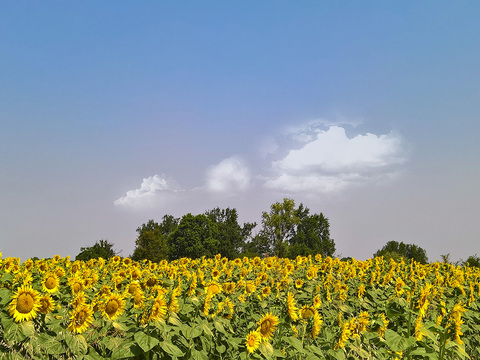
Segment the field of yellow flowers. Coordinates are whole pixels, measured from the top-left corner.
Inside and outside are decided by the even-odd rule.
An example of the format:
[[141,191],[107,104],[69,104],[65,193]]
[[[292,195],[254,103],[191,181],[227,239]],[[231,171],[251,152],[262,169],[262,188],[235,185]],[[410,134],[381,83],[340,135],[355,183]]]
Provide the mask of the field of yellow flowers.
[[426,265],[405,261],[384,261],[382,257],[362,261],[315,257],[298,257],[294,260],[274,258],[247,258],[231,260],[218,255],[213,258],[192,259],[184,258],[171,262],[134,262],[129,258],[114,257],[109,260],[74,261],[59,256],[49,259],[21,261],[17,258],[0,259],[0,357],[10,359],[309,359],[480,359],[480,272],[478,268],[467,268],[439,262]]

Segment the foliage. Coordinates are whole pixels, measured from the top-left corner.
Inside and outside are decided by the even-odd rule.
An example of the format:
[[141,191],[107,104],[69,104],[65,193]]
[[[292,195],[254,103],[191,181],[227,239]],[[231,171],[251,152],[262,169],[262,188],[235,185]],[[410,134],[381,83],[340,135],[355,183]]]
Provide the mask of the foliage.
[[269,213],[265,212],[262,213],[262,229],[250,246],[253,251],[256,247],[259,254],[269,254],[281,257],[285,257],[294,258],[299,255],[303,256],[319,254],[323,256],[333,256],[335,249],[335,245],[334,240],[330,238],[329,221],[322,213],[318,214],[310,214],[310,210],[301,203],[297,209],[293,199],[284,198],[282,203],[278,202],[271,205]]
[[291,259],[274,257],[230,260],[220,256],[199,259],[183,258],[169,262],[134,261],[116,256],[108,260],[71,261],[58,255],[51,259],[28,260],[21,264],[18,258],[0,259],[0,357],[8,359],[224,359],[300,359],[304,360],[365,359],[478,359],[480,355],[480,338],[478,324],[480,320],[479,286],[480,269],[443,263],[425,265],[404,259],[387,261],[382,257],[360,261],[353,259],[344,261],[318,255]]
[[480,268],[480,257],[476,254],[474,255],[469,256],[469,258],[465,261],[463,265],[466,266],[475,267]]
[[245,223],[241,227],[238,222],[238,217],[237,210],[228,208],[226,209],[221,209],[217,207],[212,210],[206,212],[205,214],[209,220],[216,224],[216,232],[212,235],[218,240],[219,244],[214,253],[219,253],[229,259],[233,259],[239,256],[240,253],[245,245],[246,239],[251,238],[251,233],[256,224],[257,223]]
[[373,256],[378,257],[383,256],[390,253],[390,256],[396,257],[400,256],[410,260],[411,259],[420,263],[425,264],[428,262],[428,258],[424,249],[416,245],[412,244],[404,244],[403,242],[389,241],[383,248],[377,251]]
[[138,236],[135,242],[136,246],[131,257],[134,260],[143,260],[143,259],[157,262],[161,260],[169,258],[169,251],[168,236],[177,228],[179,220],[170,215],[164,215],[162,223],[158,224],[152,220],[150,220],[137,229]]
[[80,247],[80,253],[76,256],[76,260],[80,260],[87,261],[91,259],[102,258],[109,259],[117,254],[113,247],[114,247],[114,244],[110,243],[106,240],[103,239],[96,242],[93,246],[89,247]]
[[177,259],[183,257],[199,258],[203,256],[212,257],[217,251],[221,241],[216,237],[218,230],[218,225],[210,218],[204,214],[193,215],[189,213],[182,217],[177,228],[172,233],[169,237],[169,243],[171,259]]

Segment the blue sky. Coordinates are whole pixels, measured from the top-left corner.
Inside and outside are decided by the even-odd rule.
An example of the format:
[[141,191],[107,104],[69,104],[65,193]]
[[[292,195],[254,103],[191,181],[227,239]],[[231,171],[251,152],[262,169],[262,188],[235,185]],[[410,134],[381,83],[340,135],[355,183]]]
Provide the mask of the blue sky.
[[279,1],[93,2],[46,2],[20,1],[2,4],[0,16],[0,251],[5,256],[28,257],[75,256],[82,246],[90,246],[102,238],[114,243],[124,257],[133,253],[137,227],[151,219],[160,221],[164,214],[202,213],[217,206],[237,208],[241,221],[260,222],[261,213],[287,196],[328,217],[338,255],[367,259],[390,239],[423,246],[432,262],[449,252],[455,261],[480,252],[479,196],[480,72],[480,6],[477,2],[415,1]]

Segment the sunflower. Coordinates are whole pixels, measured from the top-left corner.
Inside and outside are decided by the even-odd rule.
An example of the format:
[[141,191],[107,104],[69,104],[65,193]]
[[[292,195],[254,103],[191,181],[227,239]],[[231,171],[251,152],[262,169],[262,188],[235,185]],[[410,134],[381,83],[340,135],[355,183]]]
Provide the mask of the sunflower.
[[134,308],[137,309],[142,307],[144,303],[144,294],[142,290],[140,289],[141,290],[137,290],[133,296],[133,298]]
[[299,311],[301,319],[306,320],[310,319],[313,315],[314,316],[317,311],[313,306],[304,305]]
[[103,315],[107,317],[108,319],[113,320],[114,320],[123,313],[125,305],[125,301],[123,299],[121,295],[116,294],[112,294],[105,298],[106,299],[104,303],[103,311]]
[[295,305],[295,300],[294,295],[290,292],[288,292],[287,297],[287,310],[290,317],[292,321],[296,321],[298,318],[298,316],[296,312],[297,311],[297,307]]
[[93,321],[93,311],[90,305],[83,304],[73,309],[72,314],[71,312],[70,322],[67,328],[70,331],[78,334],[86,331]]
[[42,282],[42,287],[43,291],[47,292],[52,294],[57,292],[59,289],[60,282],[56,274],[51,272],[46,274]]
[[295,287],[299,289],[302,288],[303,284],[303,280],[301,279],[297,279],[295,282]]
[[150,315],[148,319],[149,321],[153,321],[161,319],[163,319],[167,313],[168,308],[167,303],[163,296],[158,296],[155,300],[151,310]]
[[207,283],[206,287],[207,293],[213,295],[211,296],[218,294],[222,292],[222,287],[218,282],[214,281],[211,281]]
[[312,333],[313,338],[315,338],[319,335],[322,323],[323,323],[323,320],[321,316],[317,311],[314,315],[314,322],[312,331],[311,335]]
[[267,341],[271,338],[273,337],[273,333],[276,329],[276,327],[279,323],[279,318],[271,313],[267,313],[259,320],[257,324],[259,326],[257,330],[260,334],[262,338],[262,340]]
[[135,281],[131,281],[129,285],[127,287],[127,294],[130,295],[134,295],[137,291],[141,289],[140,283],[138,281],[134,280]]
[[39,293],[30,286],[24,285],[19,287],[12,297],[12,300],[9,307],[10,315],[12,315],[16,323],[17,322],[28,321],[35,318],[40,308],[39,297],[40,299]]
[[246,347],[248,352],[251,353],[255,352],[258,348],[260,344],[262,336],[261,335],[258,331],[252,331],[247,335],[246,340]]
[[39,300],[40,305],[39,312],[46,314],[53,311],[55,306],[55,302],[54,301],[48,293],[47,295],[43,295]]

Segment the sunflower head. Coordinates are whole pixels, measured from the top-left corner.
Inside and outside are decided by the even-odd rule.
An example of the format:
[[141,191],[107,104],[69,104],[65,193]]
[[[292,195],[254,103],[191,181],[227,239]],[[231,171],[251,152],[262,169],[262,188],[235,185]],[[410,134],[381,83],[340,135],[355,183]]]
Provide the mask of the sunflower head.
[[114,320],[123,313],[125,304],[125,302],[121,296],[117,294],[111,294],[111,295],[107,297],[104,303],[103,311],[103,315],[109,319]]
[[246,340],[246,347],[248,352],[251,353],[255,352],[258,348],[260,344],[262,338],[261,334],[257,331],[252,331],[247,335]]
[[273,337],[273,334],[276,329],[276,327],[279,323],[279,318],[271,313],[266,313],[258,322],[258,327],[257,331],[261,334],[262,340],[267,341]]
[[75,308],[74,308],[71,314],[70,322],[67,328],[70,331],[78,334],[86,331],[93,321],[93,311],[90,305],[83,304]]
[[55,303],[51,296],[47,294],[39,298],[39,305],[40,303],[39,312],[46,314],[53,311],[55,306]]
[[59,289],[60,282],[56,274],[52,272],[46,274],[42,283],[42,290],[48,293],[54,293],[58,291]]
[[23,285],[14,293],[12,297],[12,301],[9,306],[9,310],[15,321],[16,322],[28,321],[34,319],[41,306],[39,301],[40,297],[38,292],[28,285]]

